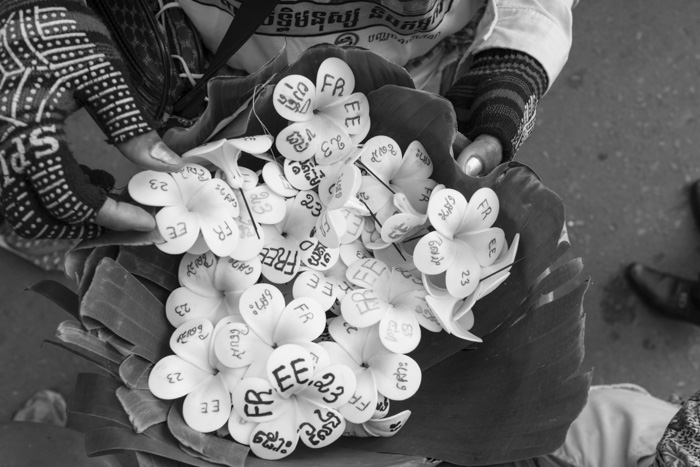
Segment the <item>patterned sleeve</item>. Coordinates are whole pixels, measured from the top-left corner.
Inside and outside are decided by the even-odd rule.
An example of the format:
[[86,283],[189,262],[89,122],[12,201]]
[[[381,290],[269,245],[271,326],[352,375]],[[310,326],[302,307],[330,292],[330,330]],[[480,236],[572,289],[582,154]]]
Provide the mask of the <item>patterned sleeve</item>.
[[454,104],[460,131],[471,140],[482,134],[488,134],[498,139],[503,147],[503,160],[511,160],[534,127],[536,108],[539,100],[548,87],[547,75],[541,64],[527,54],[513,50],[499,49],[491,49],[475,55],[471,69],[455,83],[445,96]]
[[700,467],[700,390],[687,400],[669,424],[661,440],[657,446],[656,457],[652,467]]

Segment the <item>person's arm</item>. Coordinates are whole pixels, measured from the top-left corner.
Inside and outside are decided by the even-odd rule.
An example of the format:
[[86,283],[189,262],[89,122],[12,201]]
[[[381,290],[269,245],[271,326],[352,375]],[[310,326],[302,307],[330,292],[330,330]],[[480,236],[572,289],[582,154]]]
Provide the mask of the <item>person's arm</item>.
[[472,175],[490,171],[499,163],[512,159],[522,143],[529,135],[534,125],[537,104],[559,74],[567,60],[571,44],[571,10],[576,3],[571,0],[498,0],[490,3],[477,31],[477,39],[473,48],[474,60],[468,73],[459,79],[446,96],[455,105],[460,131],[473,142],[457,155],[459,165]]
[[98,236],[104,227],[119,230],[149,230],[155,227],[155,221],[147,212],[135,206],[110,199],[105,187],[79,166],[68,147],[64,126],[65,119],[81,105],[85,106],[112,143],[133,162],[143,167],[163,171],[175,171],[182,165],[180,159],[164,145],[140,110],[127,78],[125,68],[105,27],[81,1],[4,0],[0,9],[0,65],[2,72],[0,83],[0,205],[5,219],[19,235],[30,238],[88,238]]

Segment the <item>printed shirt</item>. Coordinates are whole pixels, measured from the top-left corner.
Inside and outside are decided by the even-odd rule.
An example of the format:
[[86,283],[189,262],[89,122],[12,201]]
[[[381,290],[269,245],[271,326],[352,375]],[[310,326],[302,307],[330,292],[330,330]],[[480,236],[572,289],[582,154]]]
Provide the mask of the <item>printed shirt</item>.
[[[572,0],[541,0],[537,1],[515,0],[327,0],[315,1],[281,0],[252,37],[227,64],[234,68],[251,74],[284,49],[291,62],[311,46],[321,43],[329,43],[341,46],[352,45],[366,48],[401,66],[417,62],[420,66],[408,68],[416,82],[417,87],[434,91],[443,68],[456,60],[463,59],[468,51],[497,47],[511,48],[528,53],[541,61],[552,82],[567,59],[570,46]],[[216,50],[241,2],[229,0],[179,0],[180,4],[201,35],[206,47],[211,51]],[[463,42],[456,48],[435,47],[446,43],[445,39],[465,30],[478,13],[485,16],[467,42]],[[524,18],[521,24],[510,24],[518,17]]]

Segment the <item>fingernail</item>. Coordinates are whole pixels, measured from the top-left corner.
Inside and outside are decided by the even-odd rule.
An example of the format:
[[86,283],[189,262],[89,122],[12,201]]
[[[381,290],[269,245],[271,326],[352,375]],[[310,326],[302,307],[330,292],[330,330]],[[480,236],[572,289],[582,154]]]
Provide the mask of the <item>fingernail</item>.
[[470,157],[467,161],[464,168],[465,173],[470,176],[475,177],[481,173],[483,169],[483,163],[480,158],[476,157]]
[[153,159],[157,160],[166,164],[176,166],[181,164],[181,160],[175,156],[173,152],[163,143],[157,143],[151,148],[150,155]]

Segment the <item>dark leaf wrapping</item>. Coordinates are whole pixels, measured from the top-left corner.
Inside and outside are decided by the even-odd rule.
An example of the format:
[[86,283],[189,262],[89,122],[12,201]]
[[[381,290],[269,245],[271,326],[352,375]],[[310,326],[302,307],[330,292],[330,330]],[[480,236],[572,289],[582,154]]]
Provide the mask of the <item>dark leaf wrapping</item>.
[[[478,346],[442,333],[424,333],[419,348],[411,354],[424,370],[422,386],[414,397],[402,403],[392,403],[392,412],[410,408],[412,416],[396,437],[376,439],[346,439],[319,451],[300,448],[283,461],[269,462],[251,457],[244,462],[249,466],[310,466],[335,465],[400,466],[425,465],[427,456],[461,465],[493,465],[550,453],[561,443],[570,424],[585,405],[591,374],[579,373],[583,355],[584,315],[582,305],[587,283],[574,283],[583,266],[578,258],[561,265],[559,260],[569,246],[564,227],[564,205],[559,197],[544,186],[532,169],[517,163],[503,164],[485,178],[469,178],[459,170],[450,151],[458,134],[451,104],[439,96],[413,89],[408,73],[367,51],[324,46],[311,49],[281,73],[272,72],[261,80],[251,79],[250,83],[268,83],[251,98],[250,90],[222,79],[210,85],[211,111],[198,128],[177,134],[182,147],[193,147],[211,127],[216,131],[207,140],[272,131],[286,124],[275,115],[271,100],[272,85],[287,74],[300,73],[314,80],[318,65],[328,56],[342,57],[354,71],[358,90],[369,94],[372,124],[371,133],[392,136],[404,151],[410,142],[418,138],[434,163],[434,179],[469,196],[481,186],[492,187],[499,197],[501,209],[496,225],[504,230],[509,243],[517,232],[521,237],[517,260],[507,281],[475,306],[476,325],[471,331],[485,340]],[[118,373],[128,386],[117,380],[106,385],[120,387],[121,396],[141,394],[149,364],[170,353],[167,345],[172,329],[165,319],[162,301],[140,282],[145,280],[166,291],[177,287],[177,260],[151,247],[120,247],[118,254],[107,244],[147,245],[155,240],[152,234],[115,235],[105,240],[81,244],[81,248],[97,247],[87,256],[82,249],[73,257],[71,277],[78,277],[81,300],[80,318],[88,330],[105,328],[132,346],[134,355],[123,361]],[[173,410],[167,423],[156,423],[139,435],[132,428],[106,427],[88,432],[85,445],[92,456],[124,449],[137,452],[143,466],[164,467],[174,465],[157,460],[162,457],[190,465],[212,466],[198,457],[214,461],[234,445],[235,457],[229,465],[241,465],[245,448],[210,435],[188,433]],[[243,104],[227,115],[216,102]],[[143,423],[131,409],[132,423]],[[123,353],[129,346],[118,346]]]

